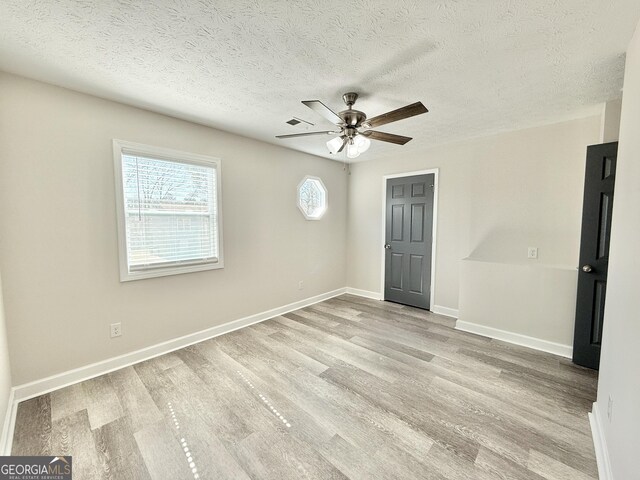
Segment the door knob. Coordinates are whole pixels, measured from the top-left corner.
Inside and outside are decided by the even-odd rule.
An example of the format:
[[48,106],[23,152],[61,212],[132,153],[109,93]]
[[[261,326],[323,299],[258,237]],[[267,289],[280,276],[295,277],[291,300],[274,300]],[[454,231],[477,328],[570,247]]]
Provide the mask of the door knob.
[[592,266],[587,264],[582,267],[582,271],[586,273],[589,273],[593,271],[593,270]]
[[384,247],[386,249],[391,249],[391,245],[389,244],[385,244]]

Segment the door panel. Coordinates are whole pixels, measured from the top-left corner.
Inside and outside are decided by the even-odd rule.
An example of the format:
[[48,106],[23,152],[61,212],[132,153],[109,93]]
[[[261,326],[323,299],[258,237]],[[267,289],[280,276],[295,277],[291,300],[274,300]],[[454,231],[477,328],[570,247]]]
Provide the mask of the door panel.
[[609,231],[610,223],[609,219],[610,203],[610,197],[609,193],[601,193],[600,206],[599,232],[598,241],[598,259],[606,257],[608,253],[609,247],[608,243],[609,237]]
[[404,239],[403,234],[404,236],[404,205],[393,205],[391,218],[392,232],[391,241],[397,241],[402,242]]
[[403,287],[403,261],[404,259],[402,254],[395,253],[391,253],[391,270],[390,274],[391,278],[390,288],[402,291]]
[[602,338],[601,334],[603,325],[604,313],[604,308],[606,292],[606,282],[596,281],[595,286],[592,315],[591,336],[591,345],[600,345]]
[[411,232],[410,236],[411,242],[424,242],[424,214],[425,204],[424,203],[420,204],[411,204]]
[[617,142],[588,147],[585,180],[580,256],[573,355],[574,363],[594,369],[599,367],[600,348],[602,337],[606,292],[610,234],[613,203],[617,148]]
[[404,190],[405,186],[403,185],[396,185],[392,186],[392,198],[403,198],[404,196]]
[[428,309],[430,308],[431,260],[433,217],[434,174],[424,175],[387,180],[386,229],[385,299],[391,301]]
[[409,291],[412,293],[423,294],[423,262],[424,256],[420,255],[410,255],[410,278]]
[[425,197],[426,185],[423,181],[422,183],[416,183],[412,184],[412,197]]

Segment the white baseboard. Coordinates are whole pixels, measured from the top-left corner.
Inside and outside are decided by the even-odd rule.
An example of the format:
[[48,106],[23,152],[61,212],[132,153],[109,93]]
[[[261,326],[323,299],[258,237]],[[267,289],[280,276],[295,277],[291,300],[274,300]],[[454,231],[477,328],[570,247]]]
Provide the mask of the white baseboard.
[[600,480],[613,480],[613,478],[608,451],[602,425],[602,417],[597,402],[593,402],[592,413],[589,413],[589,418],[591,429]]
[[2,431],[0,437],[0,455],[5,456],[10,455],[11,450],[17,410],[17,403],[15,400],[15,388],[11,388],[8,399],[7,408],[2,426]]
[[514,344],[550,353],[568,358],[572,358],[572,346],[557,343],[511,332],[473,323],[457,320],[455,329],[484,336]]
[[375,292],[358,289],[347,287],[346,289],[346,293],[349,294],[376,300],[383,300],[383,296],[379,292]]
[[92,378],[162,355],[217,336],[237,330],[242,328],[325,300],[346,293],[347,288],[342,288],[305,299],[283,306],[180,337],[125,354],[64,372],[14,387],[15,392],[13,404],[22,401]]
[[[349,294],[372,299],[377,300],[384,300],[383,295],[378,292],[369,291],[353,288],[348,286],[345,293]],[[439,306],[434,304],[429,310],[434,313],[441,315],[452,317],[458,319],[458,310],[446,307]]]
[[432,305],[430,309],[430,311],[437,314],[451,317],[457,319],[459,314],[458,310],[447,307],[440,306],[436,305]]

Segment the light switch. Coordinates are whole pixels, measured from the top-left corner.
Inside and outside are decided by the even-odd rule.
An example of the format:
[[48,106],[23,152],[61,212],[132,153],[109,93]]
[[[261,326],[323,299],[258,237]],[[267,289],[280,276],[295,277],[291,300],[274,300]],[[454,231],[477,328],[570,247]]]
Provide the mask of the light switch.
[[537,259],[538,257],[538,248],[536,247],[528,247],[528,258],[531,259]]

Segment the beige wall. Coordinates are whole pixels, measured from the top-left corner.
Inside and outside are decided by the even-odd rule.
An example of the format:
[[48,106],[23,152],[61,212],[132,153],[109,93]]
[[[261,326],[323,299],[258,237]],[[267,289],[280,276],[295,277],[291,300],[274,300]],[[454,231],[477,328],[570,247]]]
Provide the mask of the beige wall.
[[[586,146],[599,142],[600,117],[591,117],[568,122],[508,133],[437,147],[421,153],[403,154],[401,147],[396,157],[353,164],[349,187],[349,257],[348,286],[379,293],[381,284],[382,184],[384,175],[434,168],[440,168],[436,274],[434,305],[458,310],[461,259],[469,256],[484,261],[533,265],[551,265],[575,268],[578,258]],[[527,260],[527,246],[539,247],[539,260]]]
[[[138,109],[6,74],[0,74],[0,265],[3,274],[6,314],[14,381],[16,385],[95,362],[345,286],[347,178],[341,164]],[[113,138],[138,142],[222,158],[225,269],[119,283],[112,145]],[[322,221],[306,221],[296,206],[294,190],[305,174],[320,176],[329,191],[329,209]],[[122,321],[123,337],[109,339],[109,323]],[[304,290],[298,290],[298,280],[304,280]]]
[[[517,263],[501,263],[466,259],[461,262],[460,277],[459,320],[457,327],[477,333],[487,333],[475,330],[479,326],[506,331],[512,334],[523,335],[531,338],[527,339],[515,337],[510,341],[531,342],[532,338],[553,344],[529,343],[525,344],[570,357],[572,350],[576,303],[577,273],[575,267],[564,267],[532,265]],[[494,336],[500,336],[503,332],[492,332]]]
[[[640,121],[640,23],[627,52],[617,168],[610,249],[610,255],[597,404],[597,413],[603,423],[605,440],[615,480],[640,479],[640,432],[640,294],[640,258],[637,253],[640,236]],[[612,415],[610,421],[607,417],[609,397],[613,402]]]
[[[4,423],[8,420],[5,415],[6,414],[12,385],[8,346],[6,333],[5,316],[2,289],[2,280],[0,275],[0,439],[3,443],[6,439],[5,433],[9,426]],[[0,451],[0,455],[4,455],[5,452]]]

